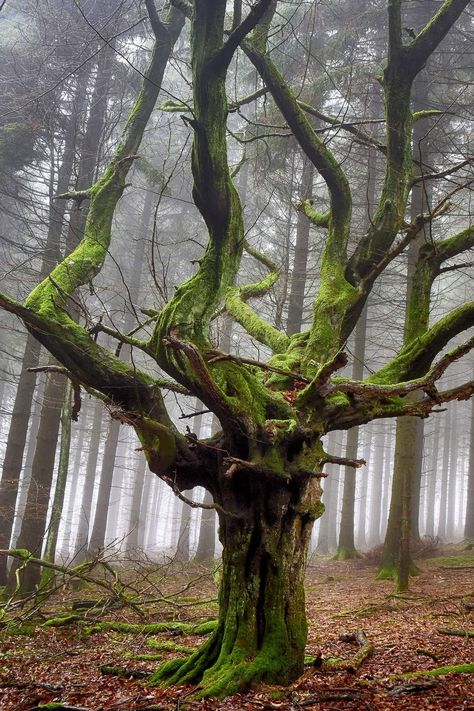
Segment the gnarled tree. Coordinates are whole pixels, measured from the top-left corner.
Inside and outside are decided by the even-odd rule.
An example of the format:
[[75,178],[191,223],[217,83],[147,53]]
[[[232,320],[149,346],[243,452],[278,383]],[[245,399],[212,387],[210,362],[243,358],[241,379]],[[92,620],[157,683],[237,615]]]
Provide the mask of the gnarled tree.
[[[303,672],[306,625],[303,581],[306,553],[313,523],[322,513],[320,479],[325,463],[336,460],[323,450],[322,437],[330,431],[348,429],[375,419],[405,415],[425,417],[441,403],[471,396],[474,382],[439,392],[435,385],[450,364],[468,351],[473,339],[436,359],[451,339],[474,324],[474,302],[461,305],[430,326],[426,320],[424,295],[417,317],[424,326],[385,366],[362,382],[334,375],[348,362],[343,348],[378,277],[420,231],[419,220],[434,220],[444,206],[408,224],[404,220],[413,183],[412,126],[423,117],[412,113],[409,96],[414,78],[470,0],[445,0],[436,15],[407,45],[402,40],[402,0],[388,0],[388,55],[382,78],[386,110],[386,145],[378,144],[387,165],[380,198],[367,232],[349,256],[351,229],[351,187],[342,166],[311,124],[311,107],[301,104],[274,63],[268,47],[268,35],[278,3],[274,0],[257,0],[246,15],[235,1],[233,19],[227,27],[226,0],[175,0],[167,21],[162,21],[150,0],[145,1],[157,40],[151,64],[113,160],[95,185],[69,198],[91,200],[83,241],[21,304],[2,294],[0,304],[21,318],[30,332],[63,364],[65,375],[112,405],[114,416],[136,429],[151,470],[180,491],[202,485],[212,494],[220,521],[219,534],[224,548],[218,627],[207,642],[189,658],[172,661],[156,671],[155,682],[198,683],[200,696],[224,696],[258,681],[289,683]],[[102,267],[110,243],[112,218],[161,83],[164,66],[185,15],[191,20],[193,92],[192,115],[186,119],[194,131],[192,158],[193,196],[209,234],[207,248],[193,277],[179,286],[166,305],[157,312],[152,335],[147,340],[107,329],[108,334],[148,354],[170,378],[159,380],[100,346],[68,313],[69,299],[76,289],[92,280]],[[275,264],[246,244],[241,203],[229,170],[226,141],[227,115],[226,74],[239,46],[253,64],[299,145],[326,183],[330,209],[322,215],[307,200],[299,207],[325,234],[319,286],[309,329],[288,336],[261,318],[247,302],[265,293],[279,276]],[[220,419],[221,431],[206,442],[180,434],[168,415],[161,390],[167,388],[197,398]],[[240,359],[216,349],[210,337],[211,322],[222,306],[245,330],[273,353],[267,363]],[[420,251],[420,290],[428,290],[442,260],[473,244],[473,227],[449,238]],[[259,283],[235,286],[244,249],[268,268],[270,274]],[[372,140],[352,124],[346,127],[360,140]],[[344,123],[317,113],[319,119],[344,128]]]

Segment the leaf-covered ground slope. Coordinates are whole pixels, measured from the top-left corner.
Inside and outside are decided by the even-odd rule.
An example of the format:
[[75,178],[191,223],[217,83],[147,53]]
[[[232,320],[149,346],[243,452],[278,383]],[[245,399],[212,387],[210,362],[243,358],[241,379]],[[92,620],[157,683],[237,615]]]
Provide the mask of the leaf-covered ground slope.
[[[474,628],[474,556],[468,553],[455,559],[447,557],[421,561],[421,575],[413,580],[410,594],[395,597],[391,582],[375,582],[375,567],[364,561],[337,562],[315,559],[308,569],[307,584],[309,631],[307,654],[312,657],[348,659],[357,652],[357,644],[339,640],[341,634],[363,631],[374,646],[373,655],[364,661],[357,672],[331,672],[308,666],[304,676],[290,688],[261,688],[221,701],[187,702],[191,688],[149,688],[140,677],[155,670],[161,660],[186,653],[206,637],[186,628],[152,634],[148,631],[91,630],[87,611],[78,613],[79,618],[61,626],[36,626],[32,634],[17,634],[28,629],[0,630],[0,711],[27,711],[51,702],[60,702],[92,711],[107,710],[126,711],[188,708],[197,709],[366,709],[432,709],[464,711],[474,710],[474,663],[474,638],[440,631],[471,632]],[[197,624],[216,615],[215,605],[194,606],[189,598],[182,603],[165,609],[151,606],[147,623],[174,619]],[[470,664],[465,673],[450,673],[449,669],[436,676],[402,676],[412,672],[425,672],[442,667]],[[131,611],[113,610],[100,620],[139,623]],[[213,580],[210,576],[199,584],[200,593],[207,601],[215,595]],[[65,590],[60,605],[63,612],[78,593]]]

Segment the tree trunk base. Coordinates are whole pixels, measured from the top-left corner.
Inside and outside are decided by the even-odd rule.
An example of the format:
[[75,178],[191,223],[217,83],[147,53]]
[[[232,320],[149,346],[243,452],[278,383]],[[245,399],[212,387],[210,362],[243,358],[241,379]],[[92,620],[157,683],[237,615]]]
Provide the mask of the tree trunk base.
[[[382,565],[377,573],[376,578],[378,580],[392,580],[397,583],[398,581],[398,567],[395,565],[392,566],[388,565]],[[412,577],[419,575],[420,571],[414,562],[412,561],[409,566],[409,576]]]
[[363,558],[363,555],[355,548],[349,548],[343,547],[338,549],[336,553],[332,558],[332,560],[337,561],[354,560]]
[[234,694],[244,692],[260,682],[282,685],[288,685],[300,676],[304,670],[303,663],[299,664],[292,663],[278,645],[264,644],[256,654],[251,654],[243,648],[236,645],[229,654],[224,653],[222,647],[224,632],[222,626],[198,649],[186,659],[174,659],[164,663],[148,680],[151,685],[169,686],[174,685],[196,685],[196,689],[188,699],[221,698]]

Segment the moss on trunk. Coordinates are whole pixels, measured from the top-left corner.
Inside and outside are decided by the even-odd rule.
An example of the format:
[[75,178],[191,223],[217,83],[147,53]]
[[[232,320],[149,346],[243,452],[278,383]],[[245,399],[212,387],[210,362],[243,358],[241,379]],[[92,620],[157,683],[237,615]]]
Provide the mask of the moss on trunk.
[[151,678],[151,683],[182,684],[198,684],[195,696],[220,698],[246,689],[258,682],[289,684],[303,672],[307,628],[305,611],[304,576],[307,549],[314,520],[321,512],[319,482],[315,478],[297,486],[282,483],[274,486],[271,494],[253,472],[239,472],[223,497],[222,506],[230,508],[243,496],[253,503],[242,519],[221,516],[220,536],[224,547],[219,619],[217,628],[208,641],[187,659],[165,663]]

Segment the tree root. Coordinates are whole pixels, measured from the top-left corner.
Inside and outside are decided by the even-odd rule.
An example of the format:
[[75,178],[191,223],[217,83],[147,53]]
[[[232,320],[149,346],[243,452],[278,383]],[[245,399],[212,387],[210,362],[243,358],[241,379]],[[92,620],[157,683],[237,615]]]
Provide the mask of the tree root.
[[170,651],[182,654],[186,654],[189,655],[195,652],[197,648],[179,644],[169,641],[162,641],[153,639],[149,639],[147,642],[148,645],[160,651]]
[[437,682],[430,680],[426,680],[424,681],[420,681],[403,684],[393,687],[388,693],[389,696],[396,696],[400,695],[404,693],[417,693],[421,691],[429,690],[437,686]]
[[65,626],[76,623],[83,620],[80,616],[75,614],[70,614],[62,616],[48,619],[40,626],[45,627],[60,627]]
[[417,654],[425,656],[426,656],[432,659],[433,661],[438,662],[440,661],[441,657],[439,656],[427,649],[422,648],[418,648],[415,650]]
[[330,560],[337,561],[341,561],[362,559],[363,555],[355,548],[349,548],[343,547],[338,549],[337,553]]
[[444,628],[438,628],[437,631],[439,634],[464,637],[470,638],[474,638],[474,631],[468,630],[463,630]]
[[144,670],[138,669],[129,669],[121,667],[115,666],[106,665],[102,665],[100,668],[101,673],[105,675],[111,675],[124,678],[130,678],[143,679],[148,677],[149,673]]
[[368,641],[367,637],[363,631],[358,631],[355,633],[341,634],[338,639],[343,642],[357,642],[359,645],[359,651],[351,658],[347,660],[327,660],[323,661],[322,666],[323,671],[347,671],[353,673],[357,671],[363,662],[373,654],[374,649],[374,645]]
[[182,622],[166,622],[146,624],[137,624],[109,621],[101,622],[85,628],[85,631],[90,634],[99,633],[105,631],[112,631],[130,634],[156,634],[165,632],[176,633],[186,635],[205,635],[215,630],[217,624],[217,620],[210,620],[206,622],[198,624],[193,624]]
[[278,683],[284,684],[295,679],[285,679],[285,671],[288,665],[278,646],[270,647],[265,645],[252,655],[248,650],[236,646],[228,653],[223,652],[224,627],[218,627],[211,637],[188,658],[174,659],[164,663],[149,679],[149,684],[164,686],[192,684],[197,686],[188,698],[192,701],[207,698],[221,699],[233,694],[244,692],[259,682]]
[[405,679],[428,676],[428,677],[462,673],[467,674],[474,674],[474,663],[466,663],[468,664],[442,666],[434,669],[426,670],[420,670],[396,675],[389,678],[396,679]]

